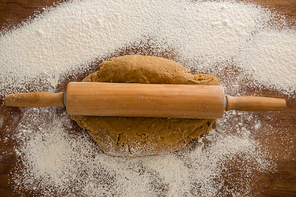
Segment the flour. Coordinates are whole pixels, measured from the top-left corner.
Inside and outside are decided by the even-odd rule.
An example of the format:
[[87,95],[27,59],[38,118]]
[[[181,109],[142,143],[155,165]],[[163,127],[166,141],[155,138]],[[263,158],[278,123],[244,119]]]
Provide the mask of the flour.
[[[49,196],[54,192],[64,195],[70,193],[91,196],[109,195],[130,196],[154,196],[158,194],[166,196],[181,196],[185,195],[194,196],[212,196],[218,194],[225,183],[222,179],[216,180],[219,175],[229,169],[235,168],[234,164],[229,163],[233,158],[240,157],[246,167],[250,165],[247,171],[265,171],[273,165],[264,151],[258,150],[259,144],[250,138],[251,133],[242,128],[237,130],[242,132],[242,136],[232,135],[225,136],[225,134],[212,131],[206,138],[211,141],[211,146],[205,149],[202,140],[194,150],[184,150],[178,153],[154,156],[131,158],[119,158],[108,156],[102,153],[86,133],[72,134],[66,128],[71,129],[69,115],[49,115],[41,111],[45,115],[38,116],[34,110],[29,110],[25,114],[37,119],[30,127],[38,125],[38,132],[32,132],[25,144],[17,148],[23,167],[15,171],[15,189],[22,188],[32,188],[41,189],[44,195]],[[252,176],[245,176],[251,172],[246,172],[241,183],[233,191],[239,196],[250,191],[243,187],[245,182],[252,181]],[[226,128],[224,121],[219,121],[216,127]],[[26,128],[27,122],[20,122],[19,130]],[[225,117],[226,122],[233,118],[232,114]],[[225,178],[234,178],[229,173]],[[48,114],[54,114],[54,108]],[[44,124],[49,119],[51,123]],[[240,116],[247,116],[242,112]],[[248,121],[246,117],[242,122]]]
[[[219,76],[226,92],[235,96],[244,90],[236,82],[247,79],[254,81],[254,86],[262,84],[280,91],[284,94],[292,95],[295,91],[296,77],[296,44],[295,31],[287,28],[280,30],[267,22],[276,17],[269,11],[251,4],[240,3],[233,1],[186,1],[174,0],[160,1],[156,0],[146,1],[139,0],[125,1],[81,1],[75,0],[46,10],[43,14],[17,28],[3,32],[0,38],[0,94],[2,98],[6,94],[33,91],[56,91],[56,87],[70,74],[90,69],[92,62],[112,54],[117,56],[123,48],[131,49],[135,46],[144,48],[148,45],[152,54],[160,56],[168,51],[174,54],[171,58],[190,69]],[[25,190],[35,194],[65,196],[69,195],[92,196],[222,196],[230,195],[239,196],[251,194],[251,186],[257,182],[255,174],[273,171],[275,166],[268,152],[269,144],[262,145],[252,138],[252,134],[268,126],[254,114],[245,112],[227,112],[223,119],[218,120],[215,129],[194,147],[173,154],[135,158],[117,158],[104,155],[86,132],[76,133],[67,114],[60,114],[57,108],[23,110],[24,115],[18,124],[16,130],[18,134],[14,136],[5,135],[6,142],[13,138],[19,140],[15,150],[18,157],[18,166],[12,171],[13,177],[11,181],[15,191]],[[231,67],[240,68],[240,74],[234,74],[234,83],[229,85],[229,79],[220,74]],[[243,175],[227,173],[238,167]],[[227,180],[237,179],[236,185],[227,186]],[[141,50],[134,52],[141,54]]]
[[190,60],[202,62],[215,62],[230,58],[244,44],[256,27],[268,19],[266,13],[252,5],[245,5],[236,3],[218,2],[206,2],[192,3],[184,1],[166,1],[162,2],[156,1],[129,1],[122,3],[115,1],[109,1],[105,3],[98,1],[76,1],[72,3],[64,4],[54,9],[50,9],[47,13],[36,17],[33,21],[13,31],[7,33],[1,37],[0,58],[2,69],[1,77],[12,81],[16,78],[33,78],[41,74],[47,75],[49,81],[70,69],[74,69],[101,56],[112,52],[121,47],[126,46],[140,39],[144,36],[148,36],[157,39],[157,48],[162,50],[161,43],[166,41],[166,45],[174,49],[179,54],[181,62]]
[[262,83],[267,84],[277,89],[286,91],[291,92],[295,91],[296,79],[296,58],[295,54],[296,50],[296,36],[295,31],[285,30],[280,30],[270,29],[266,31],[262,31],[256,35],[255,34],[244,49],[240,52],[238,60],[240,61],[240,65],[253,74],[255,79],[256,79]]

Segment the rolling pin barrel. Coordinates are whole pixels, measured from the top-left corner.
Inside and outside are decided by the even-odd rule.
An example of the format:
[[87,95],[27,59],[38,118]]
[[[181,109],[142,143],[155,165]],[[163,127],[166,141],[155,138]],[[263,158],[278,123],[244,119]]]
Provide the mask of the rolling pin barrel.
[[204,118],[211,119],[222,118],[225,106],[225,99],[223,91],[223,87],[219,86],[185,85],[163,84],[149,84],[115,83],[95,83],[69,83],[67,88],[66,99],[67,112],[72,115],[108,116],[144,117],[161,117],[165,118],[169,117],[174,118]]

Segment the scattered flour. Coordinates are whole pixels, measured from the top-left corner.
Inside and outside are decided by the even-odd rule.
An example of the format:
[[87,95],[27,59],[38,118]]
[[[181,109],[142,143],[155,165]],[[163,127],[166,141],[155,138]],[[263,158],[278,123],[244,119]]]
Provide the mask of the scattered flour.
[[[213,68],[213,74],[219,74],[229,65],[224,62],[232,62],[234,66],[242,68],[246,76],[253,75],[253,80],[291,95],[295,92],[296,78],[296,44],[295,31],[291,29],[279,30],[268,25],[268,21],[273,19],[274,15],[269,11],[251,4],[240,3],[235,1],[211,1],[161,0],[101,1],[90,0],[86,1],[73,0],[48,10],[20,27],[2,32],[0,39],[0,96],[10,93],[27,92],[27,84],[36,91],[55,91],[58,84],[67,73],[74,73],[80,69],[88,69],[93,61],[110,54],[117,54],[118,50],[138,44],[149,42],[151,50],[158,55],[167,50],[172,50],[176,55],[172,58],[188,68],[200,72]],[[226,113],[223,119],[217,122],[216,127],[204,140],[200,140],[196,148],[165,155],[136,158],[117,158],[104,155],[85,132],[72,132],[71,122],[67,114],[59,114],[56,108],[45,109],[27,109],[16,129],[18,144],[15,148],[19,163],[12,173],[12,184],[16,192],[27,190],[34,194],[65,196],[69,195],[88,196],[224,196],[230,194],[236,196],[248,195],[251,191],[251,185],[256,183],[256,178],[252,174],[271,170],[275,167],[267,151],[252,137],[251,132],[262,129],[263,125],[252,113]],[[225,86],[227,92],[240,92],[241,86]],[[242,172],[241,177],[227,172],[239,167]],[[229,186],[225,181],[240,178],[235,185]],[[251,121],[256,123],[251,127],[244,126]],[[236,124],[227,124],[230,120]],[[221,77],[222,82],[228,79]],[[233,164],[233,160],[241,162]]]
[[[65,195],[73,193],[80,196],[158,196],[216,196],[225,194],[222,189],[225,185],[226,180],[234,178],[234,174],[225,174],[224,179],[220,179],[221,174],[233,169],[237,164],[231,164],[232,159],[238,159],[244,162],[240,167],[243,174],[241,182],[232,189],[236,195],[244,195],[251,191],[244,187],[246,182],[252,182],[253,177],[248,175],[252,173],[270,170],[273,165],[264,151],[259,148],[259,144],[250,138],[251,133],[241,128],[242,136],[234,135],[226,135],[222,131],[218,133],[212,130],[206,138],[211,141],[211,145],[205,149],[202,140],[194,150],[184,150],[176,153],[163,155],[132,158],[120,158],[104,155],[86,133],[74,134],[69,133],[70,119],[67,114],[54,115],[55,108],[45,113],[41,110],[39,116],[35,110],[28,110],[25,115],[35,120],[30,127],[38,126],[38,132],[34,131],[28,136],[18,137],[26,143],[16,148],[21,163],[14,173],[15,190],[33,188],[42,190],[43,195],[48,196],[54,194]],[[18,128],[20,131],[26,129],[28,123],[21,121]],[[218,129],[228,128],[220,121],[217,125]],[[226,122],[233,118],[231,114],[225,116]],[[242,122],[248,121],[246,117]],[[241,117],[247,116],[242,113]]]
[[296,36],[295,31],[287,30],[282,30],[268,29],[268,30],[259,32],[258,34],[254,35],[247,45],[243,48],[239,54],[237,59],[240,63],[239,64],[255,76],[253,77],[262,83],[267,84],[277,89],[286,91],[291,92],[295,91],[296,79]]

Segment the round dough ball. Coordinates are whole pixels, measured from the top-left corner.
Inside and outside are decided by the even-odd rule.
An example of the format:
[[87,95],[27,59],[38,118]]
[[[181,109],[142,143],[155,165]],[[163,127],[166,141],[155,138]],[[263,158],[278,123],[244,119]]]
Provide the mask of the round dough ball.
[[[180,150],[186,147],[191,140],[209,131],[216,120],[204,119],[187,119],[165,118],[141,118],[119,117],[78,116],[71,116],[72,119],[77,122],[79,126],[87,130],[94,140],[96,141],[103,152],[109,155],[116,156],[141,156],[167,153]],[[204,74],[199,74],[193,75],[185,68],[178,63],[174,61],[159,57],[136,55],[131,55],[113,58],[100,64],[100,70],[99,70],[86,77],[82,82],[103,82],[126,83],[147,83],[180,84],[207,85],[219,85],[217,78],[213,76]]]

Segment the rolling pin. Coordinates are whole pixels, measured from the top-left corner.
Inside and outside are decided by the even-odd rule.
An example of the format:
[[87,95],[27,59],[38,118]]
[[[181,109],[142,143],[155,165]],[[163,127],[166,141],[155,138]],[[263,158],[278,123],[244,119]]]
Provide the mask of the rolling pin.
[[39,92],[33,93],[10,94],[5,96],[4,100],[5,106],[26,107],[44,107],[57,106],[66,107],[67,114],[74,115],[97,116],[114,116],[137,117],[185,118],[208,119],[217,119],[222,117],[225,110],[260,111],[280,111],[285,109],[286,105],[285,99],[281,99],[265,97],[257,97],[245,96],[239,97],[225,96],[223,86],[199,85],[156,84],[115,83],[87,82],[70,82],[67,86],[66,92],[54,93]]

